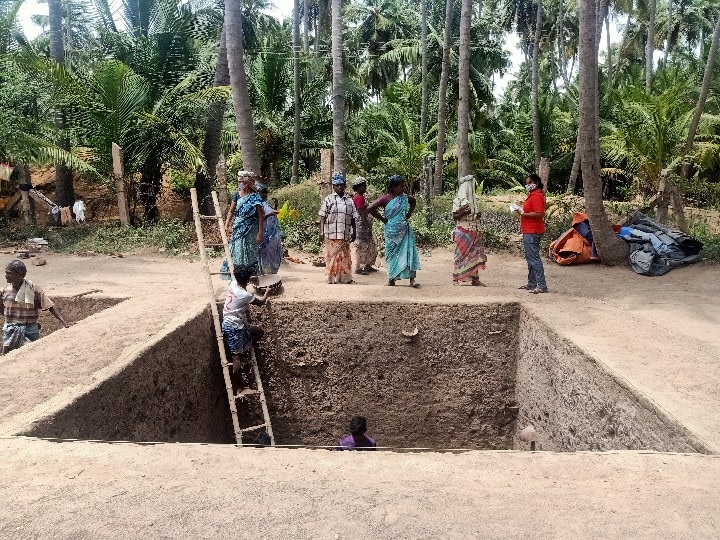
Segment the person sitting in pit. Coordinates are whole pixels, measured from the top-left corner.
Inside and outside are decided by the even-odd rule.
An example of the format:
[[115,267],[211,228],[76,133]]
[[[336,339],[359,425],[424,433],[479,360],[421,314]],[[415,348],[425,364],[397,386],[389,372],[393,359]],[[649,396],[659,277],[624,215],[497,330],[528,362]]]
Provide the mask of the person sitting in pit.
[[253,274],[254,268],[246,266],[233,266],[233,272],[236,282],[231,283],[224,306],[223,313],[222,332],[230,350],[233,366],[233,377],[237,391],[236,398],[240,398],[257,393],[258,391],[250,388],[251,374],[252,369],[249,359],[249,353],[253,343],[261,338],[264,333],[260,327],[249,324],[247,311],[250,305],[263,306],[269,294],[269,289],[265,290],[264,296],[260,298],[247,291],[247,286]]
[[27,268],[21,260],[13,260],[6,265],[5,272],[7,284],[0,295],[0,314],[4,314],[5,320],[3,328],[3,339],[2,354],[18,348],[26,344],[37,340],[40,336],[39,311],[48,310],[65,327],[71,326],[65,320],[60,310],[45,293],[42,289],[26,278]]
[[350,434],[339,441],[339,446],[341,450],[375,450],[377,445],[375,440],[367,435],[366,436],[367,426],[367,422],[365,417],[361,416],[353,416],[349,426]]

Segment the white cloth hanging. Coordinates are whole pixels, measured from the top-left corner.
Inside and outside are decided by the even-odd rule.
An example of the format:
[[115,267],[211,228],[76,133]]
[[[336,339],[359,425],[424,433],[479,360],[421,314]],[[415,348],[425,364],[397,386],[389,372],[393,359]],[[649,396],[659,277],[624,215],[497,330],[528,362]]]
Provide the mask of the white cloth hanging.
[[73,206],[73,212],[75,216],[75,220],[78,222],[84,222],[86,218],[85,219],[85,214],[86,206],[83,200],[76,200]]

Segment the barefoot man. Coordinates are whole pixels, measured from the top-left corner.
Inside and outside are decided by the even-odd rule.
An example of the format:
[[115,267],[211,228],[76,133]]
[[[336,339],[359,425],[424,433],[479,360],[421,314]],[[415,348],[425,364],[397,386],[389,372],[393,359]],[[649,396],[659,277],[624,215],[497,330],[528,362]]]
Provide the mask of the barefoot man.
[[41,288],[26,279],[27,269],[24,263],[19,260],[13,260],[6,265],[5,272],[5,277],[8,284],[1,293],[0,312],[5,316],[5,322],[3,328],[3,354],[39,339],[40,335],[39,316],[39,311],[48,310],[65,327],[71,326],[64,320],[63,315]]

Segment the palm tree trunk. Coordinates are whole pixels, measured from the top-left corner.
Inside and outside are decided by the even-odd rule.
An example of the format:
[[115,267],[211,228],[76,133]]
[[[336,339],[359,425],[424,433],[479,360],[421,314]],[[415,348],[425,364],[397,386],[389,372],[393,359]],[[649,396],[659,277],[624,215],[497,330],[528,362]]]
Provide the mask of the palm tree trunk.
[[532,119],[533,139],[535,166],[535,173],[539,171],[541,155],[542,154],[540,129],[539,106],[538,90],[539,82],[540,40],[542,28],[542,1],[538,0],[536,12],[536,23],[532,58],[531,87]]
[[652,87],[653,63],[655,31],[656,0],[649,0],[648,5],[649,14],[646,49],[645,68],[645,92],[650,95]]
[[668,0],[668,26],[663,56],[663,65],[667,66],[671,45],[672,34],[673,30],[673,0]]
[[326,17],[325,12],[327,8],[326,3],[327,0],[318,0],[318,9],[317,20],[315,30],[315,50],[314,50],[316,58],[320,58],[321,53],[320,48],[320,44],[323,37],[323,31]]
[[303,26],[303,50],[306,55],[309,53],[309,16],[308,11],[309,9],[308,0],[303,0],[303,18],[302,22]]
[[[685,142],[684,149],[684,153],[687,157],[693,146],[697,130],[703,111],[713,80],[713,75],[716,63],[720,38],[720,14],[719,14],[713,34],[704,73],[703,81],[699,97],[689,129],[688,136]],[[690,171],[690,164],[686,162],[682,166],[683,177],[688,178]]]
[[616,236],[612,229],[603,205],[602,196],[602,185],[599,172],[600,163],[599,156],[599,127],[596,114],[598,94],[598,79],[597,36],[596,23],[598,15],[594,0],[580,0],[579,11],[580,90],[579,137],[585,199],[588,214],[599,256],[604,264],[613,265],[626,262],[629,251],[627,244]]
[[300,16],[299,12],[300,4],[299,0],[294,0],[293,31],[293,60],[294,82],[294,126],[293,149],[293,154],[291,178],[291,183],[294,184],[299,181],[299,169],[301,138],[301,116],[300,93],[300,37],[299,32],[300,20]]
[[458,164],[458,179],[471,173],[469,154],[469,147],[470,89],[469,75],[470,71],[470,31],[472,11],[472,0],[461,0],[459,59],[459,91],[457,136],[456,140]]
[[241,7],[238,0],[225,0],[225,19],[227,56],[233,102],[243,160],[243,168],[261,174],[261,166],[258,153],[246,76],[244,60],[244,50]]
[[558,59],[560,64],[560,69],[565,89],[568,89],[570,85],[567,69],[567,64],[565,56],[564,24],[564,4],[563,0],[559,0],[558,5],[557,36]]
[[331,10],[332,72],[333,135],[334,171],[345,172],[346,158],[345,129],[345,91],[343,66],[342,5],[341,0],[332,0]]
[[[205,129],[205,134],[203,142],[203,154],[207,167],[206,171],[199,170],[196,174],[195,187],[198,192],[201,212],[206,215],[214,215],[214,209],[211,197],[211,193],[216,175],[216,170],[220,154],[222,127],[226,101],[222,100],[210,103]],[[224,26],[221,34],[218,58],[215,74],[214,87],[227,86],[231,83],[228,68],[226,42],[226,32]]]
[[477,15],[479,21],[482,17],[484,5],[484,0],[479,0],[478,3],[478,11]]
[[[60,0],[49,0],[49,22],[50,44],[50,57],[59,65],[63,65],[65,60],[65,54],[63,38],[62,5]],[[55,201],[58,206],[62,207],[73,206],[75,198],[72,172],[65,163],[57,163],[55,174]],[[58,109],[54,116],[54,124],[60,135],[56,143],[61,148],[70,151],[70,141],[62,134],[66,127],[64,112]]]
[[428,51],[427,34],[428,30],[427,21],[427,0],[421,0],[421,109],[420,132],[420,140],[423,141],[427,126],[428,100],[428,83],[427,79],[428,65]]
[[606,40],[607,54],[606,59],[607,81],[608,87],[610,86],[613,78],[612,72],[613,68],[611,47],[610,24],[610,17],[609,12],[605,18]]
[[470,20],[472,16],[472,0],[462,0],[460,11],[460,46],[458,71],[459,69],[458,92],[458,127],[456,144],[457,148],[458,168],[458,180],[464,176],[471,174],[470,167],[470,150],[468,146],[468,142],[470,127]]
[[445,148],[447,108],[447,90],[449,75],[449,60],[451,44],[452,30],[452,22],[454,5],[453,0],[446,0],[446,7],[444,37],[441,74],[439,89],[438,129],[436,155],[435,174],[433,185],[433,190],[436,195],[442,194],[443,190],[443,165]]
[[[579,128],[577,136],[574,157],[569,180],[567,190],[568,193],[574,193],[577,186],[577,180],[581,170],[581,151],[580,153],[582,132]],[[595,50],[597,55],[600,43],[602,31],[602,21],[608,17],[609,6],[607,0],[597,0],[595,7],[596,20],[595,29]],[[596,121],[599,127],[599,100],[595,99],[596,115]]]

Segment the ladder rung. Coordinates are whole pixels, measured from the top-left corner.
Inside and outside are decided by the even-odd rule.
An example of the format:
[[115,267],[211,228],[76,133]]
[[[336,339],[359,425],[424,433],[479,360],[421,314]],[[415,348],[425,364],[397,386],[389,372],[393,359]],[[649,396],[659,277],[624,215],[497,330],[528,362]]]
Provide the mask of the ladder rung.
[[225,244],[223,243],[206,243],[205,246],[207,248],[220,247],[224,247]]
[[266,428],[268,424],[263,423],[258,425],[247,428],[241,429],[240,432],[241,433],[258,430],[259,429]]
[[214,220],[221,219],[219,216],[213,215],[212,216],[208,215],[203,215],[201,214],[199,215],[200,219],[209,220]]
[[210,272],[210,275],[230,275],[232,274],[228,271],[229,272]]

